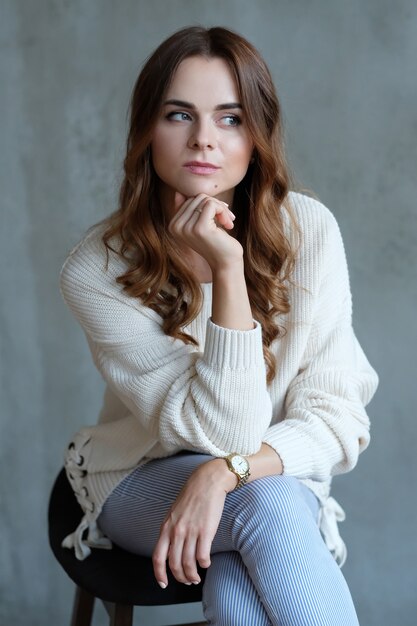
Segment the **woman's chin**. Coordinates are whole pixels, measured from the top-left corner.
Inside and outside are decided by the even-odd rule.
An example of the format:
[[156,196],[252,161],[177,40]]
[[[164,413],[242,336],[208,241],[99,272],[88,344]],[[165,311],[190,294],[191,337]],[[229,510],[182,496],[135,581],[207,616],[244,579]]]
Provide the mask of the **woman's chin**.
[[183,195],[187,197],[194,197],[200,194],[206,194],[210,196],[217,196],[225,193],[225,189],[217,183],[211,180],[206,180],[202,178],[194,181],[181,181],[177,186],[177,191]]

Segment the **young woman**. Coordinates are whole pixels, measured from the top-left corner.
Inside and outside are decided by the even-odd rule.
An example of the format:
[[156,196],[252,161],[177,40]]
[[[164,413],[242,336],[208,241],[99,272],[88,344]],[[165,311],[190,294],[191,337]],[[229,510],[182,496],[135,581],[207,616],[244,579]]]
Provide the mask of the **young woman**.
[[345,548],[336,527],[344,512],[329,495],[331,476],[351,470],[369,441],[369,423],[364,408],[374,394],[378,379],[356,340],[351,323],[351,297],[343,243],[334,217],[320,202],[289,190],[289,173],[284,158],[279,105],[267,67],[257,51],[242,37],[225,29],[191,27],[174,34],[152,54],[138,78],[131,101],[131,118],[118,211],[92,229],[65,261],[61,281],[63,296],[85,331],[95,364],[108,384],[98,425],[77,432],[66,453],[66,472],[85,514],[79,527],[64,542],[81,559],[87,557],[92,546],[109,546],[110,540],[128,550],[153,557],[155,576],[162,589],[168,585],[167,566],[181,584],[201,583],[198,567],[207,568],[203,591],[205,615],[211,625],[349,625],[358,624],[349,590],[338,566],[345,560]]

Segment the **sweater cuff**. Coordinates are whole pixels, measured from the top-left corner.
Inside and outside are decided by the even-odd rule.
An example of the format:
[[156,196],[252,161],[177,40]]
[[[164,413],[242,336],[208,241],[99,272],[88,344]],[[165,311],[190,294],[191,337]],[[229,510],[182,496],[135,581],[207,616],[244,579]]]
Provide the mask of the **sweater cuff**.
[[205,345],[203,359],[210,366],[218,368],[243,369],[250,369],[257,368],[264,365],[264,361],[262,341],[262,329],[260,323],[254,320],[255,327],[250,330],[240,330],[224,328],[215,324],[209,318],[207,324]]
[[284,421],[268,428],[262,440],[276,450],[282,461],[285,475],[296,477],[301,479],[311,477],[314,473],[314,456],[308,440],[297,430],[288,427]]

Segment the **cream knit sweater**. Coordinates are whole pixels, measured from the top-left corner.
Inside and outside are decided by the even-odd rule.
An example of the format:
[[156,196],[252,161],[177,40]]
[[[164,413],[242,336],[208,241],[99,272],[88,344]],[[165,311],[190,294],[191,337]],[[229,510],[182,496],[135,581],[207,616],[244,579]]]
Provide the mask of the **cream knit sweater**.
[[107,271],[101,226],[92,230],[70,254],[62,269],[61,287],[64,298],[85,332],[94,362],[107,384],[103,407],[97,425],[84,428],[75,435],[67,450],[65,463],[68,477],[85,514],[79,527],[64,540],[64,546],[74,548],[78,559],[88,556],[91,546],[111,547],[109,540],[102,536],[96,522],[106,498],[114,488],[133,468],[149,459],[170,455],[185,449],[222,457],[234,451],[248,456],[258,451],[263,440],[276,449],[283,461],[285,474],[301,478],[317,495],[321,503],[320,527],[326,543],[340,565],[345,561],[346,550],[337,530],[336,522],[344,519],[343,509],[329,496],[331,476],[352,470],[359,454],[369,444],[369,421],[364,408],[374,394],[378,380],[355,337],[351,322],[351,298],[345,254],[338,226],[332,214],[320,202],[292,192],[289,197],[301,228],[302,239],[290,292],[291,312],[281,320],[287,330],[286,335],[275,341],[272,347],[277,360],[277,374],[272,384],[267,386],[260,325],[249,331],[225,329],[211,322],[211,284],[201,284],[205,302],[198,316],[185,330],[199,340],[199,349],[164,335],[159,315],[125,293],[115,279],[126,270],[124,261],[112,253]]

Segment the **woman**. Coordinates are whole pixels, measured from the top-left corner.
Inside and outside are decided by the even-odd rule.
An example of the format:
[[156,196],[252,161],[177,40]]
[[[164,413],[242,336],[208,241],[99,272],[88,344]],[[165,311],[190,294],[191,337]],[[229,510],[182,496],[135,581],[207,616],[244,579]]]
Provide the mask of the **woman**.
[[167,565],[178,582],[200,584],[198,567],[207,568],[203,593],[205,615],[211,625],[357,625],[355,610],[339,566],[345,560],[345,548],[335,525],[344,513],[329,495],[331,476],[351,470],[369,441],[369,423],[364,407],[374,394],[378,379],[356,340],[351,323],[351,298],[343,244],[334,217],[321,203],[289,190],[289,176],[283,153],[279,106],[268,69],[257,51],[241,37],[225,29],[191,27],[178,32],[162,43],[145,65],[135,84],[119,210],[89,233],[67,259],[60,278],[64,297],[85,331],[95,364],[108,384],[98,426],[83,428],[71,441],[66,457],[67,474],[85,514],[79,528],[63,542],[82,560],[93,546],[109,547],[111,540],[128,550],[153,557],[155,576],[162,589],[168,585]]

